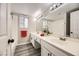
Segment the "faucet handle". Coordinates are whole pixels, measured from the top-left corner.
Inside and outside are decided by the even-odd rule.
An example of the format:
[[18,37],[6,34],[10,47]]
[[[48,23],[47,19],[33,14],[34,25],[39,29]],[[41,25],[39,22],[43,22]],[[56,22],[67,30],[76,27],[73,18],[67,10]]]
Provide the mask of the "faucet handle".
[[65,38],[60,37],[60,41],[61,40],[65,41],[67,39]]

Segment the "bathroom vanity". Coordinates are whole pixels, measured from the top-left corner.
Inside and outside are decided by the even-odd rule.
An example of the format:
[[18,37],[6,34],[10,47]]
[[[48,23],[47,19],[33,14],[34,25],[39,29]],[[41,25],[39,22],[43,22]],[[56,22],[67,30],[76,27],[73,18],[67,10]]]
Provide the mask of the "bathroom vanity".
[[[78,48],[79,44],[79,40],[78,39],[74,39],[67,37],[63,37],[67,40],[60,40],[60,37],[58,37],[52,34],[48,36],[40,36],[39,34],[35,33],[31,33],[31,40],[35,40],[33,41],[32,42],[34,47],[42,48],[41,49],[41,56],[78,56],[79,54],[79,46]],[[34,44],[37,42],[39,45],[39,46]],[[36,39],[33,39],[33,37],[36,37]]]

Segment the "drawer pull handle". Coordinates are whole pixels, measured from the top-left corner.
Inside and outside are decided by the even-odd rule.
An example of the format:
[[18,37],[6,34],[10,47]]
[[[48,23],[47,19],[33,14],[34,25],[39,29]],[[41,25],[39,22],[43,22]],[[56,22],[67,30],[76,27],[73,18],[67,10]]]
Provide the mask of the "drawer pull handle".
[[48,53],[48,56],[50,56],[50,53]]

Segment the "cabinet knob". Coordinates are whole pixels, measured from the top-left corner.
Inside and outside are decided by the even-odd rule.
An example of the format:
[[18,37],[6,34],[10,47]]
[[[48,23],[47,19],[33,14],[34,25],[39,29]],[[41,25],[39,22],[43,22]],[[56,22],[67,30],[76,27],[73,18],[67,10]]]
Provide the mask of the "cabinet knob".
[[48,56],[50,56],[50,53],[48,53]]
[[69,32],[72,34],[73,34],[73,32]]
[[[48,56],[52,56],[52,53],[48,53]],[[53,56],[54,56],[54,55],[53,54]]]

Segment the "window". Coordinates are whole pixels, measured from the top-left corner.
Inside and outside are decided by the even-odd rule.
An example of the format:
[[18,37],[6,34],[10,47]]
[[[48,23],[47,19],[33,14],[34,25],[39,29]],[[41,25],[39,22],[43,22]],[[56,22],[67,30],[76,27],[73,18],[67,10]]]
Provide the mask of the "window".
[[19,22],[20,28],[28,28],[28,17],[21,15],[19,18]]

